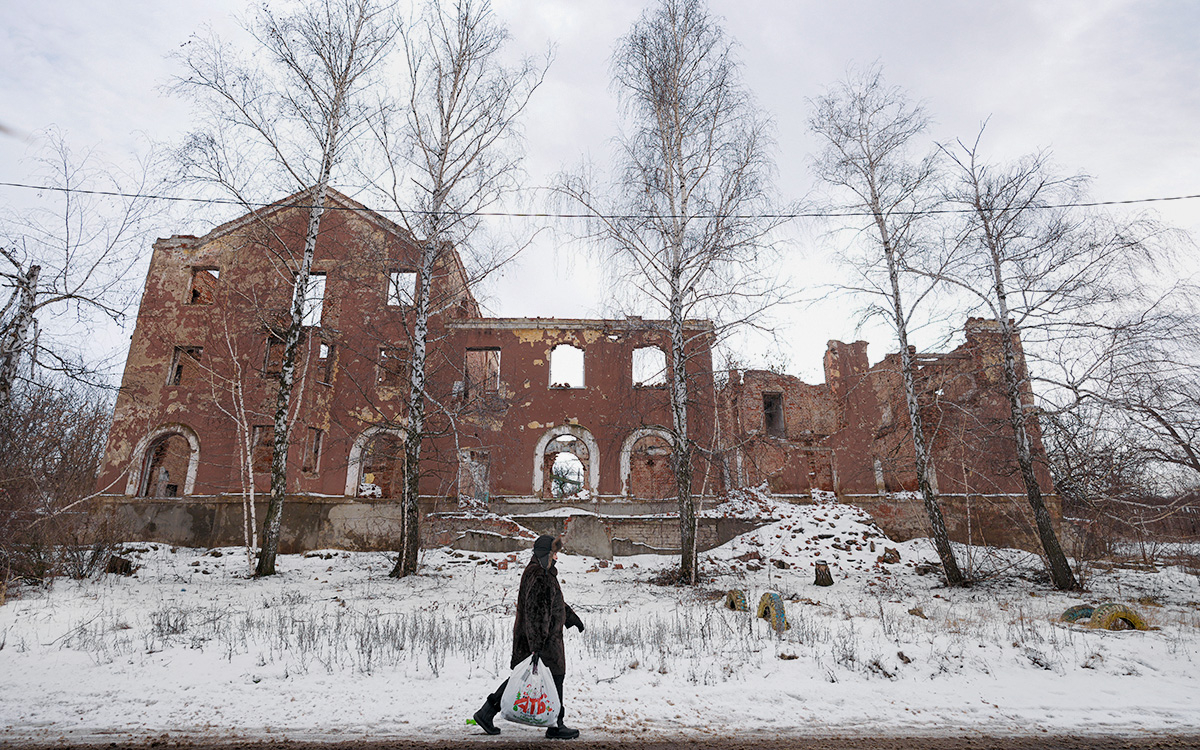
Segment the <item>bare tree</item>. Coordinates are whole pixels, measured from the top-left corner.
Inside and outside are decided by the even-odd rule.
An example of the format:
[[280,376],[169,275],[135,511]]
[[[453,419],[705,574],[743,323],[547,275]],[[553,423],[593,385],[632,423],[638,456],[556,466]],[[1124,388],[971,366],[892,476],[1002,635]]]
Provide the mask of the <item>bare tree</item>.
[[[459,270],[453,257],[455,247],[468,250],[479,223],[479,214],[516,188],[521,156],[518,120],[547,69],[528,60],[507,68],[500,59],[509,34],[485,0],[457,0],[453,3],[426,2],[419,17],[402,33],[405,64],[402,73],[407,100],[386,103],[375,129],[388,169],[372,181],[421,245],[415,290],[395,290],[411,298],[408,399],[405,429],[402,529],[392,577],[411,575],[417,571],[419,536],[419,489],[423,441],[429,437],[427,421],[430,321],[459,300],[464,290],[442,282]],[[483,263],[463,281],[468,285],[503,259]]]
[[287,256],[284,266],[294,283],[289,322],[283,336],[283,355],[275,410],[270,499],[266,513],[256,576],[274,575],[285,493],[296,362],[309,292],[309,278],[326,197],[336,167],[342,163],[366,117],[363,93],[390,49],[396,32],[389,5],[380,0],[313,0],[288,15],[278,15],[265,5],[245,27],[255,42],[251,61],[240,59],[233,49],[214,35],[194,38],[179,56],[187,72],[175,82],[175,90],[195,100],[205,124],[192,135],[182,155],[189,175],[234,195],[247,209],[262,203],[253,197],[284,182],[294,190],[307,190],[308,213],[307,229],[302,247],[294,247],[276,233],[275,242]]
[[0,411],[0,599],[9,580],[37,582],[65,573],[81,579],[105,564],[118,538],[108,516],[92,504],[96,473],[103,454],[104,437],[111,422],[111,394],[56,374],[37,380],[23,379],[14,390],[9,405]]
[[1135,285],[1128,284],[1152,255],[1149,240],[1157,229],[1145,223],[1116,224],[1104,217],[1062,207],[1077,202],[1086,182],[1081,176],[1059,176],[1049,167],[1047,154],[1040,153],[1003,165],[990,165],[980,158],[978,137],[971,145],[961,142],[942,149],[954,167],[954,179],[945,196],[951,205],[966,208],[949,249],[958,258],[938,275],[974,297],[995,321],[1003,351],[1002,376],[1018,466],[1053,582],[1060,589],[1073,589],[1078,585],[1057,536],[1036,475],[1031,433],[1034,408],[1029,366],[1021,367],[1020,341],[1036,347],[1044,344],[1061,348],[1084,333],[1107,328],[1117,319],[1120,309],[1139,294]]
[[54,372],[71,379],[99,384],[105,363],[96,361],[94,352],[83,351],[83,343],[99,321],[121,322],[135,297],[129,272],[139,262],[141,245],[160,212],[152,201],[137,196],[146,193],[154,174],[157,156],[152,150],[129,173],[104,162],[93,152],[74,153],[60,132],[49,131],[44,151],[36,160],[40,181],[49,188],[40,205],[23,212],[12,211],[0,217],[0,290],[8,292],[0,313],[0,411],[10,405],[14,385],[40,371]]
[[681,535],[680,581],[692,585],[697,581],[697,519],[693,485],[695,446],[689,403],[698,395],[691,392],[687,365],[696,350],[708,350],[715,329],[688,325],[694,318],[714,318],[725,332],[734,324],[749,322],[780,299],[780,285],[763,271],[771,246],[770,234],[781,222],[771,217],[772,141],[769,122],[758,110],[742,81],[733,43],[702,0],[663,0],[645,12],[618,44],[612,59],[612,79],[623,106],[627,126],[619,141],[615,177],[607,194],[594,192],[587,174],[565,175],[558,191],[584,206],[592,217],[593,236],[605,251],[609,265],[646,307],[664,312],[670,341],[667,370],[671,417],[673,469]]
[[869,311],[885,318],[896,333],[919,490],[929,519],[932,537],[948,583],[954,586],[965,582],[952,549],[932,479],[932,465],[916,388],[914,355],[908,341],[914,315],[931,289],[906,289],[905,269],[913,255],[924,253],[926,211],[937,202],[936,166],[933,154],[915,162],[909,156],[914,139],[925,131],[929,119],[921,106],[911,103],[900,89],[887,87],[878,66],[862,73],[852,74],[814,102],[815,111],[810,120],[810,129],[825,140],[825,148],[815,161],[815,171],[822,180],[852,196],[845,208],[865,213],[871,224],[862,233],[870,249],[859,269],[864,285],[861,289],[883,302]]
[[258,547],[258,534],[256,514],[256,488],[254,478],[254,426],[257,415],[249,405],[246,396],[248,367],[243,356],[238,350],[236,332],[232,330],[226,307],[220,304],[223,338],[230,368],[228,372],[221,372],[211,367],[206,368],[212,396],[213,405],[233,422],[235,429],[235,440],[239,466],[238,474],[243,496],[243,535],[248,565],[252,571],[256,568],[254,554]]
[[1109,329],[1109,338],[1113,346],[1106,368],[1090,394],[1118,413],[1126,432],[1135,439],[1143,455],[1157,466],[1164,490],[1177,492],[1200,485],[1200,304],[1200,289],[1189,283],[1181,283],[1156,300],[1152,307]]

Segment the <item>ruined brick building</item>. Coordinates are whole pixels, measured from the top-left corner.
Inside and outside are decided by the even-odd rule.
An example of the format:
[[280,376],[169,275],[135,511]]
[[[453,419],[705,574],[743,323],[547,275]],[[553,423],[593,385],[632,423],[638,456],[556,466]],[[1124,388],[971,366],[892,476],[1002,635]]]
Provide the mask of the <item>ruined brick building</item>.
[[[603,552],[669,549],[673,542],[670,416],[665,383],[667,335],[661,321],[483,318],[456,250],[445,247],[434,275],[429,364],[430,426],[420,482],[428,541],[459,541],[467,534],[503,537],[515,527],[498,516],[465,516],[460,509],[489,510],[541,531],[561,531],[571,512],[544,513],[565,506],[580,509],[578,528],[589,525]],[[244,537],[244,496],[269,489],[272,411],[296,260],[287,250],[302,245],[308,211],[301,193],[216,228],[203,237],[178,236],[156,241],[98,486],[140,537],[200,545],[239,544]],[[331,192],[317,244],[298,369],[283,546],[285,550],[330,546],[387,548],[397,532],[409,342],[418,244],[404,229],[339,193]],[[893,534],[921,534],[920,503],[903,494],[915,486],[895,354],[871,368],[864,343],[829,343],[825,385],[763,371],[713,372],[711,324],[692,320],[689,327],[688,374],[693,437],[700,449],[692,490],[711,504],[734,488],[765,483],[777,494],[807,499],[817,489],[870,507]],[[956,538],[1007,543],[1020,482],[1004,432],[996,333],[985,321],[971,320],[964,345],[950,354],[922,356],[921,380],[940,486]],[[707,519],[700,538],[708,546],[737,530],[719,519]]]

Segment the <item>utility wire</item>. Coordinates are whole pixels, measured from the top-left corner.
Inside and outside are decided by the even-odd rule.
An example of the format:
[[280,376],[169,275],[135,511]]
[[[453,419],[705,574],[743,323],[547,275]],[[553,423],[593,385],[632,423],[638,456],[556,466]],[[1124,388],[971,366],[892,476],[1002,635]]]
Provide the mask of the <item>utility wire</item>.
[[[741,214],[726,216],[715,214],[696,214],[685,216],[658,214],[614,214],[482,211],[466,212],[443,210],[442,215],[524,218],[569,219],[600,219],[627,220],[656,218],[663,219],[704,219],[725,218],[786,220],[804,218],[845,218],[874,216],[871,211],[805,211],[786,213]],[[218,198],[200,198],[114,191],[69,188],[47,185],[34,185],[10,182],[0,182],[0,186],[32,190],[116,197],[218,205],[230,205],[251,209],[274,207],[310,209],[314,206],[301,203],[260,203]],[[1128,205],[1200,199],[1200,194],[1140,198],[1134,199],[1059,203],[1026,207],[1035,210]],[[419,210],[358,208],[341,206],[326,206],[323,210],[360,211],[381,214],[400,214],[425,215],[433,212]],[[912,211],[890,211],[891,215],[912,216],[946,214],[975,213],[973,208],[941,208]]]

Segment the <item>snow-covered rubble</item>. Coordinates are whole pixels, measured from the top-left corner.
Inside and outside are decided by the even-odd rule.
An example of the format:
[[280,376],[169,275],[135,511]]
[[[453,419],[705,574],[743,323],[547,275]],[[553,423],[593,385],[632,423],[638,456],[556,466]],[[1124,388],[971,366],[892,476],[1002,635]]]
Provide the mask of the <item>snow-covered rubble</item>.
[[[701,556],[703,582],[693,589],[659,585],[674,558],[647,555],[607,561],[574,556],[559,559],[564,593],[588,626],[583,635],[568,631],[567,710],[586,737],[784,733],[802,735],[974,732],[1200,732],[1200,702],[1196,663],[1200,638],[1200,585],[1186,568],[1090,570],[1085,593],[1062,594],[1046,586],[1036,557],[1018,551],[957,547],[962,564],[984,580],[966,589],[947,589],[928,567],[937,559],[927,541],[891,542],[860,509],[830,501],[804,506],[782,503],[759,491],[707,512],[775,519]],[[243,549],[201,550],[142,544],[128,547],[137,574],[28,590],[0,608],[0,741],[102,741],[129,737],[337,739],[407,737],[483,740],[465,721],[507,672],[514,596],[528,553],[474,553],[443,548],[423,552],[421,576],[390,580],[388,555],[327,550],[280,558],[278,577],[250,579]],[[1109,600],[1129,601],[1157,631],[1097,632],[1057,620],[1069,605]],[[753,606],[764,592],[781,594],[791,628],[778,634],[763,620],[724,608],[725,591],[741,588]],[[835,584],[814,586],[813,562],[828,561]],[[533,739],[538,730],[505,724],[501,738]]]

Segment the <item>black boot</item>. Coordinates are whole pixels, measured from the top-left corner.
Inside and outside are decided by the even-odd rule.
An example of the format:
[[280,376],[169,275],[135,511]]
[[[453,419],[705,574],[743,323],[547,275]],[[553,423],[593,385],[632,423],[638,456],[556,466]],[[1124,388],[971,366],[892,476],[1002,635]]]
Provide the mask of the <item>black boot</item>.
[[498,708],[494,707],[489,699],[485,703],[473,716],[475,722],[487,735],[495,735],[500,733],[500,729],[494,725],[493,719],[498,712]]
[[578,737],[580,733],[578,729],[568,727],[563,724],[565,711],[560,710],[557,720],[557,724],[548,728],[545,735],[546,739],[574,739]]

